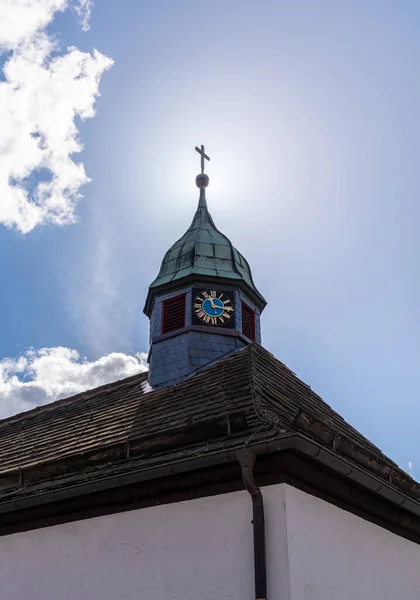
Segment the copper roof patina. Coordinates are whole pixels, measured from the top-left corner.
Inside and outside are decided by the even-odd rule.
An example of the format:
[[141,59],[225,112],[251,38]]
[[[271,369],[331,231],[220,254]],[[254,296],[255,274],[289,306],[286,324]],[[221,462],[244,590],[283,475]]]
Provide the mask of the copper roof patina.
[[144,312],[149,315],[154,294],[160,289],[171,288],[188,282],[193,277],[198,277],[204,280],[211,278],[218,278],[225,283],[229,283],[246,289],[260,309],[264,308],[266,302],[255,286],[249,264],[239,251],[235,248],[227,237],[218,230],[208,210],[204,187],[201,187],[198,207],[191,224],[186,232],[165,254],[158,276],[150,286]]

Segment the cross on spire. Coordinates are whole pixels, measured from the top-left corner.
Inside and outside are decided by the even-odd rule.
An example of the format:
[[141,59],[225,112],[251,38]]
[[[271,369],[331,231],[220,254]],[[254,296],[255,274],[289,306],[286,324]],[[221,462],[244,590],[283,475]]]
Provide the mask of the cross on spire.
[[201,145],[201,150],[197,145],[195,148],[196,151],[200,154],[201,158],[201,173],[204,174],[204,168],[205,164],[204,161],[205,159],[209,161],[210,161],[210,157],[209,156],[205,154],[204,149],[205,149],[204,145]]

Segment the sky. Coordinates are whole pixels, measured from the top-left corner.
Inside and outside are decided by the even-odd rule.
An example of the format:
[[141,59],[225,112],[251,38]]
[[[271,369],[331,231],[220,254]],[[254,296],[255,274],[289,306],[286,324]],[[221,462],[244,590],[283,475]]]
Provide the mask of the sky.
[[3,283],[0,298],[0,418],[144,370],[148,346],[148,322],[142,311],[148,287],[158,271],[164,252],[189,226],[199,197],[194,178],[200,169],[195,145],[204,144],[210,157],[207,201],[215,222],[251,264],[256,285],[269,303],[262,316],[263,345],[322,396],[331,406],[415,478],[420,479],[420,341],[419,208],[420,4],[413,0],[353,0],[286,1],[214,0],[209,4],[190,0],[96,0],[0,0],[0,270]]

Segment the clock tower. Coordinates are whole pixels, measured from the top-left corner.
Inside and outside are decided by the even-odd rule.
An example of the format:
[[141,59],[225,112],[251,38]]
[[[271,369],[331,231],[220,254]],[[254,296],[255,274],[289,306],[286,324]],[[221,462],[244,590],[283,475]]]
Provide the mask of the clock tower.
[[150,285],[144,309],[150,320],[149,381],[153,389],[172,384],[182,380],[222,357],[252,342],[261,343],[260,314],[267,303],[255,286],[248,262],[233,246],[229,239],[217,229],[208,210],[205,191],[209,183],[209,178],[204,172],[204,161],[209,159],[202,146],[196,149],[201,157],[201,172],[196,179],[196,184],[200,191],[198,207],[189,229],[165,254],[158,276]]

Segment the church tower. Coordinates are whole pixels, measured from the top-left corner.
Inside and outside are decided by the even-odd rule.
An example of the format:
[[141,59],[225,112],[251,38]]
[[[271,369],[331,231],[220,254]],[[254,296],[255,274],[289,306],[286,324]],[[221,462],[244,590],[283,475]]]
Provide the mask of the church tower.
[[229,239],[217,229],[208,210],[205,191],[209,183],[209,178],[204,172],[204,161],[209,159],[202,146],[195,149],[201,154],[201,172],[196,179],[196,184],[200,191],[197,211],[190,226],[184,235],[166,252],[158,275],[149,288],[144,310],[150,321],[149,384],[155,388],[175,383],[196,372],[201,368],[236,349],[254,342],[261,344],[260,315],[267,303],[255,286],[248,262],[233,246]]

